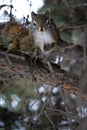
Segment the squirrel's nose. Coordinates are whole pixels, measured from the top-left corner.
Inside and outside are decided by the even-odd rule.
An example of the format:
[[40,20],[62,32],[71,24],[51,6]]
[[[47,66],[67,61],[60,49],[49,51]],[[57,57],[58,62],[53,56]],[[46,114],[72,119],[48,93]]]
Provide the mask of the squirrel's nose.
[[43,31],[43,27],[41,25],[40,31]]

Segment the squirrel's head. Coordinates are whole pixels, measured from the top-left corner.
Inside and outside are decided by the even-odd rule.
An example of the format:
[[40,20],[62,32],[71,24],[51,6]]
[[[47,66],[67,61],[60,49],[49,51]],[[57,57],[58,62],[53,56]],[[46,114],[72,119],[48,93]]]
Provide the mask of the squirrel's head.
[[44,13],[37,14],[32,11],[31,13],[32,21],[33,28],[34,28],[40,31],[44,31],[48,29],[49,28],[51,23],[50,22],[50,11],[48,10]]

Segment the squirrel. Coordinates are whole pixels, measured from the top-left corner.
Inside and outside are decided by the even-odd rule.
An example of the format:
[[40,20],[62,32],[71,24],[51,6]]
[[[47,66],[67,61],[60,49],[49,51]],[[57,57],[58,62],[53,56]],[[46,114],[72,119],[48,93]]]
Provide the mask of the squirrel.
[[40,13],[36,14],[36,13],[32,11],[31,13],[32,21],[28,28],[29,32],[29,35],[32,35],[32,38],[34,42],[34,44],[37,48],[38,46],[40,50],[44,55],[45,52],[49,52],[47,51],[45,51],[45,47],[46,45],[50,46],[54,44],[55,45],[57,45],[58,38],[56,26],[53,20],[53,19],[50,18],[50,10],[46,10],[46,12],[42,13]]

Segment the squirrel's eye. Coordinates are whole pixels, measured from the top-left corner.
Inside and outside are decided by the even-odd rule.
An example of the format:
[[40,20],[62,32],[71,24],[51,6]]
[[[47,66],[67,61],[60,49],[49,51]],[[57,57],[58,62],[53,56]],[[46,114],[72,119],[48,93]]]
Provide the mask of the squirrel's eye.
[[50,23],[48,19],[46,20],[46,24],[49,28],[50,24]]
[[37,23],[35,22],[37,21],[33,21],[33,26],[35,27]]

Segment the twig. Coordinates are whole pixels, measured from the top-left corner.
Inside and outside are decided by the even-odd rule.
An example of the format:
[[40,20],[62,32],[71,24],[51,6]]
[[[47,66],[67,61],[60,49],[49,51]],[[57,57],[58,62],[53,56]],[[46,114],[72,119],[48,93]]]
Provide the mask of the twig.
[[87,24],[85,30],[85,35],[84,39],[85,39],[83,47],[84,59],[84,69],[85,71],[87,64],[87,60],[86,62],[87,58],[86,46],[87,42]]
[[12,63],[7,53],[5,56],[5,57],[7,61],[10,66],[11,67],[12,67]]
[[[65,109],[67,113],[69,112],[67,106],[64,96],[63,92],[60,88],[60,94],[62,98],[62,99],[65,103]],[[67,117],[68,122],[71,130],[72,130],[71,119],[70,117]]]
[[62,48],[65,50],[66,49],[70,49],[76,47],[78,45],[72,45]]
[[[24,61],[24,56],[20,56],[15,54],[8,53],[7,55],[10,57]],[[0,50],[0,55],[4,56],[5,57],[6,57],[6,53]]]
[[73,118],[77,120],[79,119],[75,116],[73,116],[69,114],[68,113],[63,111],[59,109],[57,109],[45,107],[46,110],[54,111],[66,116],[71,117],[69,118]]
[[25,60],[29,68],[29,70],[31,73],[32,77],[32,81],[35,81],[36,79],[34,73],[32,60],[28,55],[25,55]]
[[77,28],[85,28],[87,26],[85,25],[78,25],[76,26],[65,26],[60,28],[59,30],[62,31],[66,29],[70,29]]
[[48,115],[45,109],[44,112],[44,113],[46,117],[52,126],[54,130],[56,130],[56,128],[53,122]]

